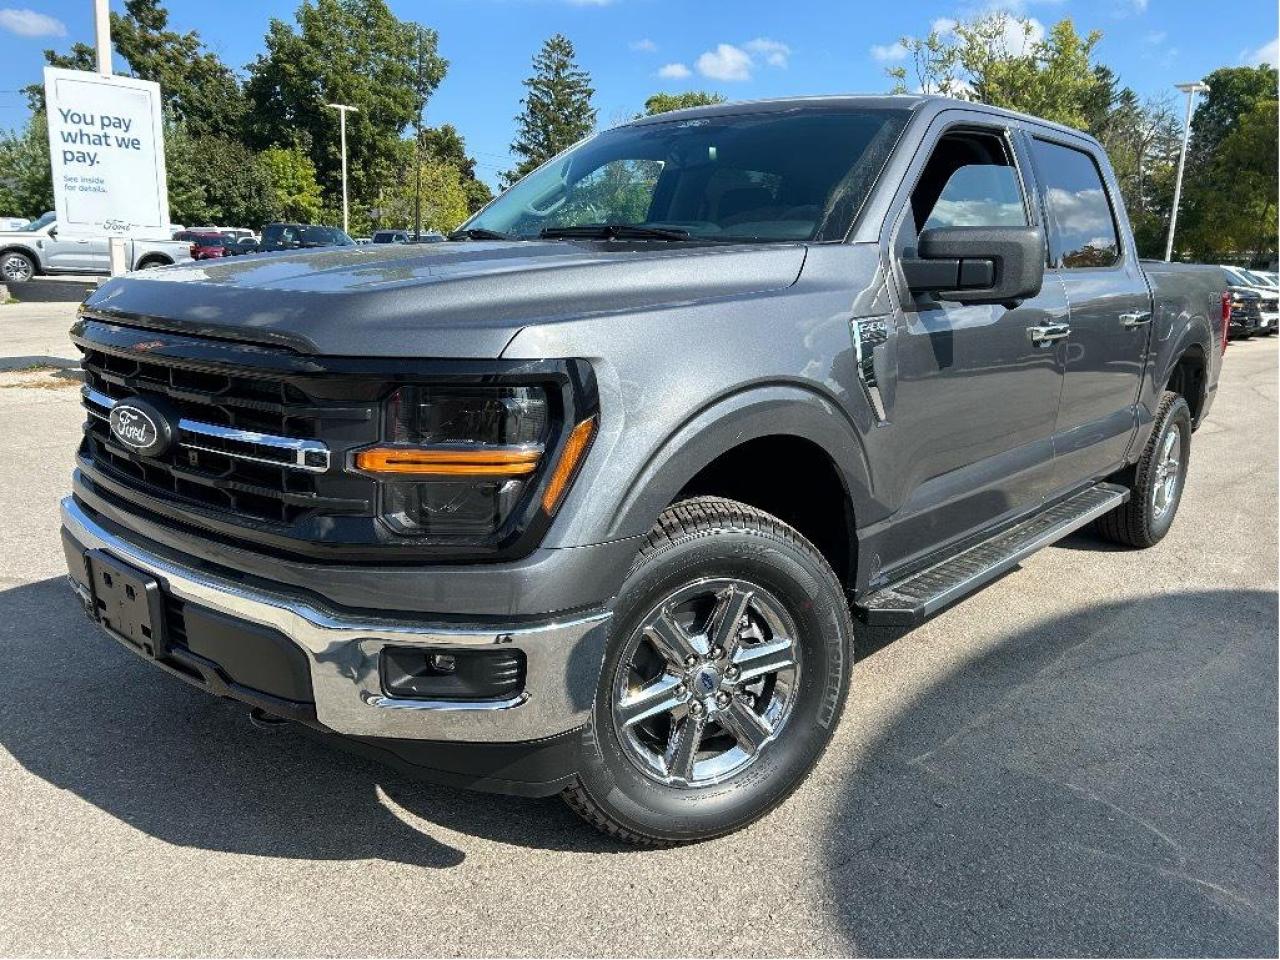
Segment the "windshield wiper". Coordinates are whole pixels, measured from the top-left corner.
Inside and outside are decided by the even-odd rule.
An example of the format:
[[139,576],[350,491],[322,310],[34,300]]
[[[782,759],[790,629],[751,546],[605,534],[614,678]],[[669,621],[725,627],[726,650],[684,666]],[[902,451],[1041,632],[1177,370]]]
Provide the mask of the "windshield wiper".
[[681,241],[691,239],[688,230],[673,228],[649,227],[641,225],[621,224],[594,224],[590,225],[553,227],[544,228],[539,235],[542,239],[647,239]]
[[470,228],[451,232],[447,238],[452,241],[467,240],[516,240],[521,238],[485,228]]

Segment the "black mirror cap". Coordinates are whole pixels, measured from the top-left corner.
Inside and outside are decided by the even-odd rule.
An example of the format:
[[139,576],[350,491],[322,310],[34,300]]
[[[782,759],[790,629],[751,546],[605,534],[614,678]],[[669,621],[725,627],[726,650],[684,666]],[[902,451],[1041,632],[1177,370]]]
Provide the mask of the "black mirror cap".
[[924,230],[918,241],[918,259],[903,259],[903,268],[912,293],[930,293],[940,299],[967,304],[1001,304],[1012,307],[1039,294],[1044,278],[1045,244],[1042,228],[1028,227],[949,227]]

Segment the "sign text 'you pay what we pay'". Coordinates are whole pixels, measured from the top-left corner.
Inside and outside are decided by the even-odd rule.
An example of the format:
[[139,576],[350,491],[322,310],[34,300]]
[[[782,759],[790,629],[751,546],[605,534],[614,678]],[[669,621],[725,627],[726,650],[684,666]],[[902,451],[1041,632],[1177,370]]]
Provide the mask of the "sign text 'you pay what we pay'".
[[92,168],[98,165],[102,148],[141,151],[142,145],[139,137],[129,135],[134,121],[126,117],[109,114],[88,114],[65,108],[58,108],[63,122],[69,129],[59,130],[63,164],[83,164]]

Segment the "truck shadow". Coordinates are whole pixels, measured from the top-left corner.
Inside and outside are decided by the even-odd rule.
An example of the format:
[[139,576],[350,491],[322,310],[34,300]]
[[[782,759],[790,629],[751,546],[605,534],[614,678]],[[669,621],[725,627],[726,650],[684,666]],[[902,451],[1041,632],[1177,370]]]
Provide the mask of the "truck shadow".
[[853,731],[855,766],[834,802],[821,871],[851,951],[859,955],[975,956],[1193,956],[1274,955],[1277,948],[1277,597],[1273,591],[1221,590],[1169,593],[1126,603],[1097,603],[1068,616],[1049,616],[996,642],[981,656],[947,669],[923,692],[901,691],[902,704],[875,731]]
[[605,837],[599,838],[558,801],[492,796],[423,783],[385,766],[335,749],[291,727],[265,733],[249,724],[247,708],[208,696],[138,660],[92,626],[71,600],[64,578],[56,578],[0,591],[0,744],[30,773],[146,833],[176,845],[276,857],[316,859],[382,859],[432,868],[454,867],[465,859],[462,851],[431,836],[437,825],[459,832],[542,849],[616,850]]

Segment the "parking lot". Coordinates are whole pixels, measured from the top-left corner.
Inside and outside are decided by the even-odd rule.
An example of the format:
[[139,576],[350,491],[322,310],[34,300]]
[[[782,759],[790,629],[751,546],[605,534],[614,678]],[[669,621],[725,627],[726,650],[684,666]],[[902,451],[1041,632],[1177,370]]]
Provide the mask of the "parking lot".
[[985,591],[909,633],[863,633],[850,705],[827,757],[791,801],[751,829],[711,843],[665,851],[622,849],[583,825],[559,801],[494,797],[427,785],[317,743],[296,730],[258,731],[242,707],[210,698],[137,660],[90,626],[65,585],[57,517],[82,419],[64,333],[75,305],[0,306],[0,508],[5,521],[0,577],[0,954],[357,955],[1275,955],[1277,948],[1277,338],[1231,344],[1215,409],[1193,442],[1190,478],[1174,530],[1156,550],[1128,553],[1081,534],[1037,555]]

